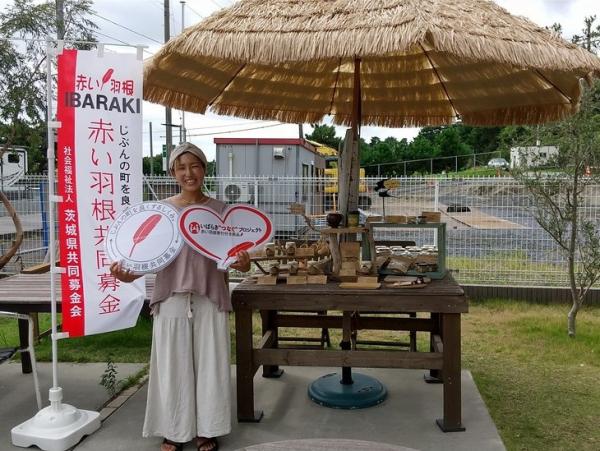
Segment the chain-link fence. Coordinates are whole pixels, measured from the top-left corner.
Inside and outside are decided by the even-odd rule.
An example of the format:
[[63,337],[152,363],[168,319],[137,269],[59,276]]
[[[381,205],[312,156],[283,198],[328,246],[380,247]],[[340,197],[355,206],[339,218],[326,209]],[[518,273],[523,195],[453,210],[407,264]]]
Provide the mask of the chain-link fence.
[[[363,220],[370,215],[405,216],[421,216],[424,211],[440,213],[441,221],[446,223],[447,266],[455,272],[455,276],[460,282],[496,285],[567,286],[566,262],[554,240],[536,223],[531,211],[532,199],[521,184],[509,177],[451,178],[414,177],[396,179],[400,186],[389,191],[390,197],[381,198],[374,189],[378,178],[362,179],[359,202]],[[303,217],[289,213],[290,203],[302,203],[317,228],[325,226],[325,213],[336,208],[336,184],[329,178],[238,177],[234,178],[212,177],[206,179],[206,187],[211,196],[228,203],[246,203],[256,206],[270,215],[274,223],[277,239],[315,239]],[[4,272],[18,272],[21,268],[43,262],[48,248],[47,195],[47,177],[29,175],[5,192],[17,210],[25,232],[25,239],[16,257],[4,268]],[[171,177],[145,177],[144,182],[144,200],[164,199],[178,193],[177,185]],[[583,209],[586,216],[596,221],[600,221],[600,186],[594,185],[587,188]],[[5,252],[14,239],[14,226],[4,207],[0,207],[0,252]],[[424,239],[419,239],[418,232],[394,229],[384,239],[391,240],[431,241],[431,230],[423,231]]]

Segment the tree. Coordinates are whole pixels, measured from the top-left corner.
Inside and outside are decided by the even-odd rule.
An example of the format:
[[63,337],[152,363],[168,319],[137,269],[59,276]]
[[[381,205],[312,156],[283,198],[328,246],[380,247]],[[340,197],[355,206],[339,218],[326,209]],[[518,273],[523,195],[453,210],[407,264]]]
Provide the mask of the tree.
[[577,44],[583,47],[589,51],[593,52],[600,49],[600,25],[596,25],[594,28],[594,23],[596,20],[596,15],[592,15],[584,18],[585,27],[582,30],[582,35],[574,35],[572,38],[572,42]]
[[[46,103],[46,59],[44,39],[56,35],[56,11],[54,2],[38,4],[31,0],[16,0],[0,16],[0,35],[21,39],[15,43],[9,40],[0,40],[0,141],[0,157],[14,145],[21,145],[29,150],[30,167],[39,169],[44,167],[44,154],[39,149],[46,143],[46,117],[48,113]],[[95,40],[92,33],[96,26],[88,17],[91,12],[92,1],[88,0],[64,0],[64,21],[65,39],[90,42]],[[15,226],[16,235],[14,243],[0,258],[0,268],[3,268],[17,251],[23,239],[22,229],[17,213],[5,194],[0,192],[0,200],[4,205]]]
[[305,135],[306,139],[312,140],[328,146],[336,150],[338,150],[340,144],[343,139],[337,136],[336,135],[335,127],[326,125],[317,125],[313,124],[314,127],[312,133]]
[[600,81],[596,81],[593,87],[584,92],[580,111],[575,115],[555,125],[543,127],[540,132],[545,144],[558,146],[559,152],[553,165],[561,169],[561,173],[549,173],[539,166],[524,169],[512,172],[515,178],[523,183],[532,196],[534,202],[533,213],[538,224],[554,239],[567,262],[567,270],[571,295],[572,305],[568,315],[567,328],[569,336],[574,337],[576,333],[576,317],[584,302],[589,289],[600,279],[600,233],[597,219],[588,213],[585,202],[590,189],[600,183]]

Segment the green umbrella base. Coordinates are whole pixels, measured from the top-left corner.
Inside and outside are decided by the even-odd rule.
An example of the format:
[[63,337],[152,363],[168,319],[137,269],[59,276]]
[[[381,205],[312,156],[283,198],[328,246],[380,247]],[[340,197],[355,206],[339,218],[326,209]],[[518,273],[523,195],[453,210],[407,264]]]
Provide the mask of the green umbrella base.
[[376,379],[370,376],[358,373],[352,373],[353,384],[341,384],[341,376],[339,373],[330,373],[319,378],[310,384],[308,390],[308,395],[311,400],[326,407],[345,409],[358,409],[370,407],[382,403],[387,394],[386,388]]

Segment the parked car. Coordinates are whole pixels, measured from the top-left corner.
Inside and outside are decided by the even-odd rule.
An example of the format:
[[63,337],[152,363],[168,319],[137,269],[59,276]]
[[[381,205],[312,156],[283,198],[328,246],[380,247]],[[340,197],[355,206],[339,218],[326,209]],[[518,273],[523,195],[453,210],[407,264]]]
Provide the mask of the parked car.
[[503,169],[507,170],[509,168],[509,164],[507,160],[503,158],[493,158],[488,162],[487,166],[491,168],[499,169]]

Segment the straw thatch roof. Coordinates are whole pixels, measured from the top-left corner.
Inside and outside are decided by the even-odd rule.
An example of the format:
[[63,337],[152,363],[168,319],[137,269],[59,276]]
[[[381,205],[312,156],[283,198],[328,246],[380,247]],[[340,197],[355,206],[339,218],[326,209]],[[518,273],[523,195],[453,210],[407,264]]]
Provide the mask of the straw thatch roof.
[[146,63],[144,95],[147,100],[195,112],[205,112],[207,108],[217,113],[257,119],[275,119],[286,122],[319,122],[326,115],[333,115],[336,123],[349,125],[352,108],[354,57],[361,59],[361,123],[394,127],[449,124],[459,115],[465,123],[481,125],[542,122],[559,119],[576,111],[580,96],[579,78],[600,75],[600,58],[555,36],[524,18],[514,16],[488,0],[243,0],[229,8],[217,13],[173,39]]

